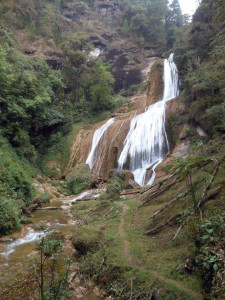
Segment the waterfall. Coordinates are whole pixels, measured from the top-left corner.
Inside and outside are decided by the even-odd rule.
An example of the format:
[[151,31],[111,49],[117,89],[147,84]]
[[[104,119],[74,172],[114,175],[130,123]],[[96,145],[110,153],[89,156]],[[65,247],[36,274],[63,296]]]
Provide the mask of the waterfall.
[[103,139],[104,135],[109,127],[114,123],[115,119],[116,118],[111,118],[103,125],[97,130],[95,132],[93,138],[91,151],[86,161],[86,164],[88,164],[90,168],[91,169],[92,169],[96,161],[100,159],[102,150],[103,150],[103,145],[104,141]]
[[173,55],[172,53],[168,59],[164,60],[164,87],[163,100],[160,101],[146,108],[145,112],[135,117],[131,120],[129,132],[125,140],[123,149],[118,161],[118,167],[122,169],[125,163],[129,162],[129,169],[133,172],[135,181],[143,187],[146,183],[146,171],[152,169],[153,174],[150,180],[146,184],[153,184],[155,177],[155,169],[157,166],[165,157],[169,152],[169,145],[165,125],[166,102],[178,96],[179,95],[178,82],[178,72],[175,64],[173,60]]

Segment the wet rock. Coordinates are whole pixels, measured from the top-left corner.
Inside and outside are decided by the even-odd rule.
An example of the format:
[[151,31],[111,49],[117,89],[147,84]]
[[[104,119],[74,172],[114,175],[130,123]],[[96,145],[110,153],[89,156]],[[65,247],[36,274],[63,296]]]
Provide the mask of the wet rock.
[[7,243],[12,242],[12,239],[11,238],[3,237],[1,238],[0,239],[0,243]]
[[130,180],[134,180],[134,176],[133,173],[127,170],[117,169],[113,169],[109,171],[109,179],[112,179],[114,177],[118,177],[120,178],[126,182],[128,182]]
[[92,174],[90,179],[89,182],[89,186],[92,188],[98,188],[98,187],[102,182],[103,181],[101,177],[97,176],[96,174]]
[[133,180],[132,179],[128,180],[128,181],[125,187],[128,189],[136,189],[140,188],[140,185]]

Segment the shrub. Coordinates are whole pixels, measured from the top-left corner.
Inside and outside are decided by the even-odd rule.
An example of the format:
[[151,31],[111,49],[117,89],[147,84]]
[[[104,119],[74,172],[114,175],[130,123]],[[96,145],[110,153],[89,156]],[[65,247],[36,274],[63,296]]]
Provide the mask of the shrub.
[[42,201],[46,203],[50,201],[52,197],[49,193],[44,193],[39,196],[39,197]]
[[75,236],[74,237],[72,242],[74,247],[77,251],[79,255],[85,255],[89,252],[95,252],[101,248],[102,242],[103,237],[100,231],[96,228],[94,228],[88,225],[85,225],[78,229]]
[[120,197],[120,192],[122,189],[124,185],[124,181],[120,178],[118,177],[114,177],[116,178],[111,179],[108,184],[107,187],[105,195],[105,199],[113,200],[121,198]]
[[217,216],[209,220],[205,220],[201,223],[196,225],[194,234],[195,248],[195,262],[198,267],[200,271],[204,286],[207,294],[213,294],[213,299],[218,298],[221,292],[223,285],[223,280],[225,264],[224,248],[225,242],[225,229],[224,225],[225,219],[225,213],[221,216]]
[[5,200],[4,198],[0,200],[0,234],[7,234],[11,232],[15,229],[19,229],[20,217],[19,219],[20,211],[18,207],[14,201],[6,199]]
[[89,167],[86,165],[77,165],[70,173],[68,176],[67,180],[66,187],[69,193],[73,194],[77,194],[88,187],[89,186],[89,182],[91,175]]

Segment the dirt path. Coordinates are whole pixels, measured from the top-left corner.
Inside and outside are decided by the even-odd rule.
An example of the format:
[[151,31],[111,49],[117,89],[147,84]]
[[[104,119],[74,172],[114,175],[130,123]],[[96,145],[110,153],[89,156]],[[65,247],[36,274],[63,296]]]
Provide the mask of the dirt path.
[[184,286],[179,282],[165,277],[159,274],[158,272],[146,269],[139,263],[134,262],[134,261],[131,254],[129,249],[130,243],[127,239],[126,237],[126,233],[124,227],[124,218],[129,207],[124,203],[122,202],[117,203],[123,208],[123,210],[120,217],[120,223],[118,231],[118,233],[124,241],[123,254],[127,261],[130,265],[134,265],[142,270],[152,273],[154,276],[160,280],[173,285],[180,290],[185,292],[195,299],[199,300],[203,299],[202,295],[194,291],[189,289]]
[[126,213],[129,208],[127,205],[121,202],[122,203],[118,203],[122,206],[123,210],[120,219],[120,223],[118,233],[120,235],[124,242],[123,253],[125,257],[131,265],[133,263],[132,260],[132,256],[130,255],[129,248],[130,244],[128,240],[126,238],[126,234],[124,228],[124,217]]

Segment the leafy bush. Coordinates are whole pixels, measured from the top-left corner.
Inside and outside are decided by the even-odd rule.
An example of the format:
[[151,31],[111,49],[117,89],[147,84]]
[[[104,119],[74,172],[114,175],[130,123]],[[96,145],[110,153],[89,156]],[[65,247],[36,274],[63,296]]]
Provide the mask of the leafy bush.
[[1,154],[0,167],[0,189],[1,195],[3,195],[7,198],[15,198],[21,201],[23,204],[28,205],[31,203],[34,195],[34,189],[31,184],[30,177],[31,168],[27,161],[17,156],[15,152],[6,139],[5,139],[0,136],[0,141],[1,149],[0,156]]
[[107,186],[106,191],[102,196],[103,197],[106,199],[112,200],[119,199],[120,197],[120,192],[122,189],[124,185],[124,181],[120,178],[118,177],[116,177],[110,180],[109,181]]
[[40,194],[39,198],[44,202],[46,203],[50,201],[52,197],[49,193],[42,193],[44,194]]
[[214,129],[220,131],[225,132],[225,102],[220,105],[213,106],[207,110],[207,112],[209,115],[211,119],[213,126],[214,124]]
[[89,252],[95,252],[101,248],[102,242],[103,237],[99,229],[93,227],[88,225],[85,225],[80,228],[77,231],[72,241],[74,248],[78,251],[79,255],[85,255]]
[[69,193],[73,194],[77,194],[88,187],[89,186],[89,182],[91,175],[90,170],[88,166],[84,164],[85,165],[78,165],[74,168],[72,170],[69,174],[67,180],[66,187]]
[[[195,248],[195,261],[200,271],[204,286],[207,293],[210,294],[212,293],[214,299],[219,297],[220,293],[225,291],[222,290],[224,277],[225,259],[224,251],[225,239],[225,229],[224,225],[225,221],[225,214],[221,214],[223,215],[214,217],[210,220],[205,220],[201,223],[196,225],[194,234]],[[209,295],[209,299],[211,299]]]
[[20,211],[18,207],[14,201],[2,198],[1,200],[0,198],[0,234],[7,234],[14,230],[15,229],[19,229],[20,217],[19,219],[20,213]]
[[67,183],[67,187],[68,191],[72,194],[77,194],[83,190],[87,188],[88,188],[88,182],[89,176],[86,174],[82,174],[84,175],[73,175],[69,180]]

